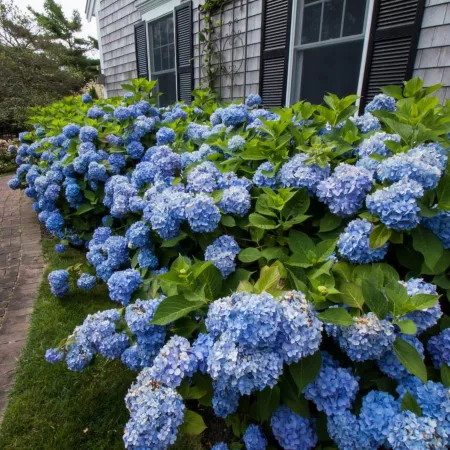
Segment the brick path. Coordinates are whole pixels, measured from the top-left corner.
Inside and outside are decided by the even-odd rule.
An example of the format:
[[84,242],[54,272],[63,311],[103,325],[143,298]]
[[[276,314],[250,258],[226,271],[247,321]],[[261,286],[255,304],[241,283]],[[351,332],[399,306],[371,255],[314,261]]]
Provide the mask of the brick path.
[[40,226],[35,213],[32,209],[30,200],[20,191],[13,191],[6,185],[11,176],[2,176],[0,180],[0,421],[5,408],[8,392],[13,383],[14,371],[15,364],[25,343],[33,306],[44,267],[40,244]]

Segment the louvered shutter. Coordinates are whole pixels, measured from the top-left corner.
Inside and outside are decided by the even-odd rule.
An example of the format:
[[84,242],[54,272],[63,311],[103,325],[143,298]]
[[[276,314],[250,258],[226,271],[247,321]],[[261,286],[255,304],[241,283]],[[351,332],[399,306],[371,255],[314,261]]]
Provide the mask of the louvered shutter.
[[401,85],[403,81],[412,77],[414,63],[423,15],[425,0],[375,0],[364,79],[363,84],[361,107],[372,100],[374,96],[381,92],[380,87],[387,85]]
[[135,48],[136,54],[137,74],[138,78],[149,78],[148,67],[147,39],[146,34],[146,27],[145,22],[141,22],[135,25]]
[[192,26],[192,1],[183,3],[175,8],[175,33],[176,55],[177,94],[177,99],[185,102],[189,105],[192,99],[193,79],[193,70],[192,59],[193,55]]
[[261,59],[260,80],[260,94],[266,107],[284,106],[286,99],[286,87],[289,49],[292,0],[263,0],[262,37],[261,49],[262,49]]

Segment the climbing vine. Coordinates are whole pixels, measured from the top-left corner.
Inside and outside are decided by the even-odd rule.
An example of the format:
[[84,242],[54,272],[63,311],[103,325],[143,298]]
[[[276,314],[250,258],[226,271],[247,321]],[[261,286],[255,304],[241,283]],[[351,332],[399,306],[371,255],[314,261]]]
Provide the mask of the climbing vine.
[[[214,40],[214,28],[213,17],[219,10],[222,11],[224,4],[229,0],[206,0],[205,2],[199,5],[199,9],[200,19],[203,19],[204,27],[200,30],[199,37],[200,45],[203,45],[204,51],[204,57],[203,61],[205,65],[206,77],[206,85],[211,89],[213,89],[215,79],[220,69],[220,64],[214,64],[214,61],[220,60],[220,53],[215,49]],[[222,26],[221,22],[216,25]]]

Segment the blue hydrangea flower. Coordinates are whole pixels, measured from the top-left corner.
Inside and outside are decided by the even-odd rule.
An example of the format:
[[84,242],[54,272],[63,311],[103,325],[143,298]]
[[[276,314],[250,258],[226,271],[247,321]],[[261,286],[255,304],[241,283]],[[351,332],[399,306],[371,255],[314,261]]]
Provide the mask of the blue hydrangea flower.
[[117,120],[121,121],[129,119],[131,116],[131,111],[129,108],[122,106],[118,106],[120,107],[115,108],[114,112],[114,116]]
[[383,110],[393,112],[397,110],[396,101],[393,97],[388,96],[384,94],[379,94],[374,97],[372,101],[365,106],[365,112],[368,113],[379,110]]
[[213,261],[214,266],[218,268],[225,279],[236,269],[235,258],[239,254],[240,250],[239,246],[233,237],[225,235],[218,238],[210,245],[205,249],[205,261]]
[[138,221],[131,225],[128,229],[126,233],[126,238],[128,243],[131,247],[138,248],[143,247],[151,243],[150,229],[143,221]]
[[200,162],[206,159],[210,155],[216,153],[210,146],[206,144],[202,144],[199,150],[191,152],[185,152],[181,155],[182,167],[184,169],[188,167],[191,164]]
[[130,412],[130,419],[126,425],[123,438],[125,448],[131,450],[151,449],[156,450],[166,450],[176,441],[178,428],[183,423],[185,408],[182,397],[173,389],[165,386],[152,383],[147,374],[143,371],[138,377],[137,381],[129,390],[125,400],[127,408]]
[[98,133],[97,129],[91,126],[83,126],[82,128],[81,126],[79,133],[80,141],[83,142],[91,142],[97,138],[98,137]]
[[257,94],[249,94],[245,101],[245,105],[250,108],[260,105],[262,102],[262,98]]
[[238,391],[226,385],[218,383],[213,383],[213,387],[214,391],[212,400],[212,404],[214,412],[216,416],[221,418],[225,418],[231,414],[233,414],[238,410],[240,395]]
[[8,181],[8,185],[10,189],[15,190],[20,189],[21,185],[21,182],[18,177],[13,177]]
[[393,396],[385,392],[377,391],[371,391],[363,398],[362,405],[359,416],[359,425],[362,434],[367,435],[369,441],[373,443],[373,448],[377,448],[383,445],[387,437],[391,423],[400,411],[400,405],[395,400]]
[[221,118],[223,123],[226,127],[231,126],[235,126],[239,125],[244,122],[247,118],[248,113],[246,107],[242,105],[231,104],[231,105],[221,111]]
[[243,148],[245,144],[245,140],[242,136],[238,135],[234,135],[228,142],[228,149],[230,152],[234,152]]
[[[425,310],[416,311],[409,313],[402,318],[414,321],[418,330],[418,334],[420,334],[424,331],[434,326],[442,316],[442,310],[438,301],[436,305]],[[407,290],[408,295],[412,297],[417,294],[424,294],[437,295],[436,285],[424,282],[423,279],[417,278],[410,278],[407,282],[399,281]]]
[[437,335],[432,337],[428,342],[427,349],[433,361],[434,366],[438,369],[442,366],[442,364],[450,365],[450,329],[444,329],[441,333]]
[[373,313],[371,312],[360,317],[354,317],[354,325],[348,326],[337,327],[337,331],[333,333],[336,337],[341,348],[349,357],[353,361],[358,361],[377,360],[387,351],[391,349],[396,337],[392,323],[387,320],[381,320]]
[[127,144],[126,149],[127,152],[129,156],[133,159],[141,159],[141,158],[144,153],[145,149],[143,145],[138,141],[132,141]]
[[327,428],[329,435],[337,445],[339,449],[348,450],[375,450],[377,447],[370,439],[368,435],[362,432],[360,422],[356,416],[349,411],[346,410],[339,414],[327,417]]
[[234,214],[238,216],[243,217],[248,214],[251,206],[251,197],[249,193],[245,188],[241,187],[231,187],[223,191],[222,197],[219,203],[219,207],[227,214]]
[[255,173],[253,177],[253,183],[258,187],[267,187],[273,189],[275,188],[277,182],[277,178],[275,174],[271,176],[263,172],[273,173],[275,169],[273,165],[269,162],[263,162],[258,168]]
[[108,178],[106,167],[94,161],[89,163],[87,175],[87,179],[91,181],[101,181],[105,182]]
[[311,450],[317,445],[318,439],[314,427],[310,420],[300,416],[292,411],[286,406],[282,405],[277,408],[271,419],[271,425],[274,436],[282,448],[286,450]]
[[63,134],[69,139],[74,137],[77,136],[80,130],[80,126],[75,124],[70,123],[70,124],[67,125],[63,127]]
[[329,165],[323,168],[320,167],[315,164],[307,164],[306,161],[311,157],[308,155],[303,153],[299,153],[292,158],[287,162],[281,166],[278,175],[278,181],[281,188],[306,188],[310,194],[314,194],[319,183],[321,181],[327,178],[330,173],[330,169]]
[[196,357],[192,350],[188,340],[180,336],[173,336],[161,349],[158,355],[155,359],[152,366],[149,370],[149,375],[152,381],[174,388],[178,387],[181,383],[184,377],[191,377],[197,369],[198,365]]
[[96,283],[96,277],[91,275],[87,273],[83,273],[79,278],[77,282],[77,286],[81,289],[88,291],[92,290]]
[[322,333],[323,325],[317,318],[312,304],[308,303],[303,293],[295,291],[284,294],[280,299],[280,318],[279,325],[280,331],[277,340],[281,355],[286,363],[290,364],[315,353],[319,348],[322,338]]
[[447,165],[448,157],[448,151],[443,148],[441,144],[435,143],[429,143],[427,144],[423,144],[408,151],[409,155],[421,161],[431,165],[437,168],[441,171],[444,171]]
[[128,269],[124,271],[118,271],[112,274],[107,283],[111,300],[121,303],[122,305],[126,305],[130,302],[133,292],[137,290],[142,283],[142,279],[139,273],[135,270],[131,269]]
[[203,192],[207,193],[211,193],[218,189],[218,180],[222,174],[220,172],[213,163],[209,161],[205,161],[192,169],[187,175],[187,188],[189,192],[195,193],[199,193]]
[[229,450],[228,446],[225,443],[221,442],[216,444],[210,449],[213,450]]
[[377,215],[384,224],[389,228],[399,231],[411,230],[419,224],[420,219],[418,214],[420,210],[416,199],[423,197],[423,187],[415,181],[407,181],[403,180],[383,189],[378,190],[365,198],[367,207],[371,213]]
[[306,387],[303,391],[307,399],[313,401],[319,411],[324,411],[326,415],[330,416],[342,414],[346,410],[351,408],[354,400],[359,388],[357,379],[352,374],[351,369],[338,367],[329,364],[324,361],[321,370],[315,380]]
[[77,372],[84,370],[91,361],[94,355],[90,348],[79,344],[75,342],[70,348],[66,356],[66,360],[67,368],[72,371]]
[[388,248],[388,243],[377,249],[371,249],[369,242],[370,235],[373,229],[373,225],[364,219],[357,219],[350,222],[339,237],[337,245],[339,253],[344,259],[356,264],[365,264],[383,260],[386,255]]
[[439,449],[443,449],[447,448],[442,439],[437,432],[437,425],[436,421],[428,417],[419,417],[410,411],[403,411],[395,416],[392,422],[387,439],[392,448],[399,450],[406,450]]
[[260,426],[252,424],[253,425],[248,426],[243,436],[243,440],[245,444],[246,450],[265,450],[267,447],[267,440]]
[[57,363],[61,362],[65,359],[65,355],[62,351],[57,348],[53,349],[47,349],[45,354],[45,358],[48,363]]
[[126,333],[114,333],[109,336],[105,337],[100,343],[98,349],[99,353],[106,358],[112,360],[120,357],[123,352],[129,347],[130,343],[129,339]]
[[59,244],[55,245],[55,251],[58,253],[65,253],[66,251],[66,246],[62,244]]
[[169,144],[174,142],[176,135],[175,131],[170,128],[165,127],[161,127],[156,134],[157,141],[157,145],[164,145]]
[[211,349],[214,343],[214,339],[210,334],[200,333],[197,338],[193,343],[192,347],[192,351],[196,358],[198,363],[198,370],[203,373],[207,373],[207,360]]
[[153,147],[148,150],[142,159],[142,161],[147,161],[153,164],[155,168],[155,177],[160,180],[164,180],[175,175],[177,170],[181,169],[181,157],[170,149],[170,147],[164,145],[157,147]]
[[[406,367],[401,363],[396,355],[393,350],[389,350],[381,356],[381,357],[377,362],[378,367],[384,374],[393,379],[399,380],[404,378],[410,375],[410,373]],[[424,346],[416,336],[408,335],[401,335],[401,338],[406,341],[415,348],[423,359],[424,357]]]
[[432,217],[423,217],[422,222],[426,228],[433,232],[438,238],[441,242],[443,247],[446,249],[450,249],[450,211],[439,211],[438,214]]
[[104,111],[100,108],[96,106],[93,106],[88,110],[86,115],[88,118],[95,119],[102,117],[103,117],[104,113]]
[[381,125],[378,119],[369,112],[361,116],[355,117],[350,117],[350,119],[358,128],[364,134],[369,132],[376,131],[381,129]]
[[159,262],[158,258],[155,254],[152,249],[148,247],[145,247],[140,249],[138,257],[138,263],[139,267],[143,269],[144,268],[155,269],[159,266]]
[[84,104],[86,104],[92,101],[92,97],[87,93],[83,93],[85,94],[82,94],[81,99]]
[[199,233],[206,232],[213,232],[217,227],[221,217],[220,211],[214,203],[211,197],[210,197],[202,193],[197,195],[189,201],[185,207],[186,217],[192,230]]
[[342,217],[346,217],[354,215],[362,206],[366,195],[371,189],[374,182],[372,173],[364,168],[342,163],[338,166],[330,177],[322,181],[317,185],[316,194],[319,199],[328,206],[331,212]]
[[68,281],[69,277],[69,273],[65,270],[56,270],[51,272],[48,276],[48,281],[49,281],[52,294],[58,297],[62,297],[67,294],[70,288]]

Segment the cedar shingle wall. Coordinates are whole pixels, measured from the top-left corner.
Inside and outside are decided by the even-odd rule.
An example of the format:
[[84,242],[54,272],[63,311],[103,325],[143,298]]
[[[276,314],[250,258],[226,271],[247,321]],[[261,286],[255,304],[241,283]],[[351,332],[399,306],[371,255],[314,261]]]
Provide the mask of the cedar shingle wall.
[[140,20],[140,13],[135,9],[134,0],[101,0],[97,20],[99,24],[103,55],[103,64],[102,71],[105,76],[105,84],[108,97],[118,96],[124,93],[120,86],[129,79],[137,77],[134,37],[134,24]]
[[445,99],[450,99],[450,0],[427,0],[424,15],[415,66],[415,70],[414,74],[424,79],[426,87],[439,83],[445,86],[437,92],[442,103]]

